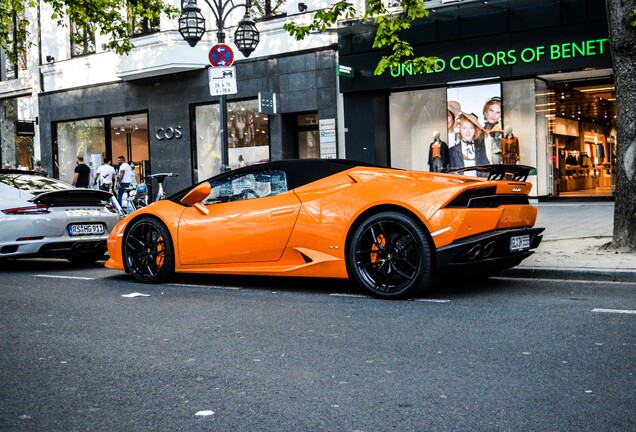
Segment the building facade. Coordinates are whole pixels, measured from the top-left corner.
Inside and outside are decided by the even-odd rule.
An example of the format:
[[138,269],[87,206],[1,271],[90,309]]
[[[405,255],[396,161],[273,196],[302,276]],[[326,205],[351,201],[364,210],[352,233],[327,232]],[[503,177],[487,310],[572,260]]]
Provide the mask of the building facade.
[[[54,26],[44,2],[38,15],[32,17],[32,33],[43,33],[40,44],[30,49],[35,55],[28,68],[0,81],[0,96],[2,103],[13,108],[3,112],[3,145],[0,158],[14,167],[32,167],[37,158],[54,177],[71,182],[77,155],[82,155],[86,163],[95,170],[107,157],[115,160],[121,155],[134,164],[138,179],[150,173],[176,172],[180,177],[170,179],[165,189],[170,193],[226,169],[221,166],[221,131],[227,131],[227,168],[286,158],[338,156],[335,131],[340,105],[336,74],[337,35],[333,33],[313,35],[305,41],[295,42],[281,27],[287,22],[309,20],[308,9],[293,2],[286,5],[290,12],[258,21],[261,42],[250,58],[245,58],[232,43],[231,36],[244,11],[240,7],[227,18],[228,45],[234,49],[236,92],[227,95],[227,127],[221,125],[219,96],[213,92],[209,52],[216,43],[216,29],[209,29],[194,49],[186,43],[177,30],[177,20],[161,17],[160,27],[132,38],[136,48],[130,55],[120,56],[106,49],[104,37],[97,36],[79,49],[73,46],[70,32],[74,29]],[[29,145],[20,145],[17,130],[18,120],[32,125]],[[324,141],[321,154],[319,133],[321,125],[330,137]],[[208,23],[214,22],[213,12],[202,5]],[[18,115],[20,104],[31,108]],[[270,104],[263,108],[263,98],[269,98]]]
[[[10,165],[30,168],[38,158],[53,176],[70,182],[78,153],[96,170],[105,158],[122,156],[134,163],[139,178],[151,173],[174,172],[181,174],[166,185],[168,194],[221,171],[221,131],[227,132],[227,168],[285,158],[340,157],[411,169],[432,170],[431,146],[437,135],[451,150],[460,137],[459,114],[473,114],[489,163],[520,163],[538,168],[531,176],[536,197],[612,195],[614,182],[615,104],[604,0],[428,0],[429,17],[417,22],[404,38],[412,43],[417,55],[436,56],[436,70],[418,74],[405,64],[378,77],[372,72],[383,53],[371,48],[375,29],[360,19],[343,21],[330,31],[312,35],[304,41],[295,41],[281,27],[287,22],[308,22],[313,11],[330,6],[329,2],[288,2],[283,14],[256,21],[262,40],[249,59],[234,50],[237,93],[227,94],[227,127],[220,125],[220,98],[211,91],[209,51],[216,42],[216,29],[210,29],[193,49],[179,35],[176,19],[164,17],[132,38],[136,48],[130,55],[119,56],[105,49],[105,37],[97,35],[80,45],[72,41],[73,26],[56,27],[45,2],[30,11],[30,34],[39,36],[16,66],[1,56],[0,105],[0,159]],[[498,105],[499,118],[486,125],[486,104]],[[244,11],[238,9],[227,21],[228,40]],[[214,22],[212,11],[200,5],[208,23]],[[452,151],[461,160],[470,161],[470,155]],[[363,11],[362,0],[355,5]]]
[[[460,168],[463,159],[474,163],[464,141],[463,153],[453,151],[454,146],[461,143],[460,119],[471,118],[479,121],[475,128],[482,137],[484,150],[490,163],[514,163],[538,168],[529,178],[534,184],[533,193],[540,197],[565,196],[611,196],[614,191],[616,158],[615,95],[606,21],[605,2],[601,0],[561,0],[459,2],[429,9],[429,17],[416,23],[405,38],[411,42],[417,55],[438,57],[436,68],[426,73],[416,73],[407,65],[392,69],[381,76],[374,76],[373,72],[382,54],[371,48],[373,33],[366,31],[364,22],[353,25],[358,27],[342,33],[339,43],[339,62],[353,70],[353,77],[340,77],[340,87],[344,100],[347,157],[409,169],[429,170],[430,149],[438,135],[450,148],[449,168]],[[487,120],[488,110],[494,106],[495,119]],[[459,156],[453,166],[453,153]]]

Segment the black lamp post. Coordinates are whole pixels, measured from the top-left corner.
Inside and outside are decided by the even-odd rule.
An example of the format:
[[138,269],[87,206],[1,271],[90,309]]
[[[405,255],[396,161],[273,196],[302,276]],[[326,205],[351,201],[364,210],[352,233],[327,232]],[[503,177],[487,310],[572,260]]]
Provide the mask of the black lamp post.
[[[205,0],[215,16],[217,27],[217,37],[218,43],[225,43],[225,21],[233,10],[239,7],[245,7],[245,15],[238,25],[234,35],[234,43],[242,54],[247,58],[254,51],[260,40],[260,34],[250,16],[251,0],[246,0],[245,5],[234,5],[233,0],[212,0],[212,4],[209,0]],[[182,6],[182,13],[178,20],[180,34],[193,48],[205,33],[205,19],[197,5],[196,0],[186,0]],[[221,167],[228,167],[227,152],[228,148],[227,125],[227,97],[221,94],[220,99],[221,147]]]

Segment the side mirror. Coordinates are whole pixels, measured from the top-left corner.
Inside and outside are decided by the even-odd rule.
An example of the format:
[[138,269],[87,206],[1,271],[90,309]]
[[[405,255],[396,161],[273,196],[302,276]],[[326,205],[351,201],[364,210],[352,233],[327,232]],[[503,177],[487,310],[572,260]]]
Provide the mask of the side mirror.
[[201,203],[206,198],[207,198],[211,191],[211,185],[207,182],[203,182],[195,187],[189,192],[181,199],[181,203],[189,206],[193,206],[203,213],[207,215],[209,211],[206,206]]

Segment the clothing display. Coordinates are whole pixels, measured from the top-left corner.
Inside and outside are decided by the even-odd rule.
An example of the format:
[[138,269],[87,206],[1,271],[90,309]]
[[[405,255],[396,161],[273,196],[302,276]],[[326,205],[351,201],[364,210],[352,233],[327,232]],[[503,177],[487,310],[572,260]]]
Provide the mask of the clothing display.
[[499,126],[499,124],[495,124],[493,128],[490,130],[488,139],[490,143],[491,163],[495,164],[499,164],[503,163],[502,153],[502,149],[503,131]]
[[502,162],[505,164],[516,164],[520,160],[519,153],[519,142],[518,138],[514,136],[515,135],[511,133],[505,136],[502,140]]
[[428,162],[429,166],[429,171],[434,172],[442,172],[447,171],[448,167],[449,159],[449,150],[448,145],[438,137],[430,144]]

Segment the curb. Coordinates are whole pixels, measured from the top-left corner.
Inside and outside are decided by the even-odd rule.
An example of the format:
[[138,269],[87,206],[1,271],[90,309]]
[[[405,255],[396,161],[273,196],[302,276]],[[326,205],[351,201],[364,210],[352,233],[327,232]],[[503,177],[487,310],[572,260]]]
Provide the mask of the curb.
[[501,271],[496,275],[516,278],[549,279],[563,279],[596,281],[633,283],[636,286],[636,269],[614,269],[592,268],[571,268],[567,269],[559,268],[537,267],[516,267]]

